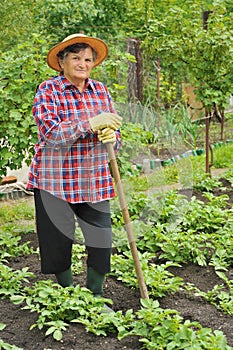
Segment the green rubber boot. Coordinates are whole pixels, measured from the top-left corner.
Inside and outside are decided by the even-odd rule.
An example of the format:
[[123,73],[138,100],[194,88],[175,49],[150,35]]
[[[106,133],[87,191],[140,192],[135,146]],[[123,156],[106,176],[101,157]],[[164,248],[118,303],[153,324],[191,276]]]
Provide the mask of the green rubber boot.
[[[87,288],[93,293],[94,297],[101,297],[103,294],[103,285],[105,277],[105,275],[103,275],[94,270],[93,268],[89,267],[87,269]],[[102,312],[105,313],[110,313],[114,312],[112,309],[105,304],[104,305]]]
[[73,278],[72,274],[71,267],[70,268],[63,272],[56,274],[55,275],[58,283],[63,287],[72,287],[73,285]]
[[88,267],[87,270],[87,288],[92,292],[94,296],[102,296],[103,292],[103,285],[105,277],[105,275],[103,275],[94,270],[92,267]]

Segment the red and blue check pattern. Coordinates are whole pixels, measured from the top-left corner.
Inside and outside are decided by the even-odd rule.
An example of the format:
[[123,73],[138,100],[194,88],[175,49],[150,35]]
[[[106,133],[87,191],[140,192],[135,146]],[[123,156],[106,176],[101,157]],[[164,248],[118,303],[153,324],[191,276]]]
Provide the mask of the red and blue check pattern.
[[[28,189],[39,188],[47,191],[59,198],[72,203],[85,202],[96,202],[109,199],[115,196],[113,184],[108,163],[108,156],[105,145],[98,141],[97,133],[93,133],[90,128],[89,119],[102,112],[107,112],[116,113],[111,97],[107,89],[102,83],[89,79],[82,93],[62,75],[60,75],[44,82],[40,85],[36,94],[32,111],[38,128],[38,141],[35,147],[35,154],[30,167],[29,176],[27,186]],[[117,142],[117,149],[120,145],[120,133],[116,130]]]

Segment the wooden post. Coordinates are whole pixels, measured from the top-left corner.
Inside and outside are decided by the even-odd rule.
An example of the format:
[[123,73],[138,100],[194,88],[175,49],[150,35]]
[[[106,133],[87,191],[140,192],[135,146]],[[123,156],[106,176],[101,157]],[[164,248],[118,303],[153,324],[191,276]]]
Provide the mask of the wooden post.
[[210,138],[209,134],[210,124],[210,118],[208,110],[206,108],[205,113],[205,141],[206,159],[206,173],[210,173],[209,155],[210,143],[209,138]]
[[[213,159],[213,151],[210,145],[210,114],[206,107],[205,110],[205,116],[206,134],[205,140],[206,146],[205,144],[206,150],[206,173],[209,174],[210,174],[210,168],[209,155],[209,151],[211,148],[212,154],[212,161]],[[208,30],[208,20],[209,14],[213,11],[203,11],[203,26],[204,30]]]
[[224,126],[225,118],[224,109],[220,111],[221,117],[221,134],[220,138],[222,142],[224,139]]

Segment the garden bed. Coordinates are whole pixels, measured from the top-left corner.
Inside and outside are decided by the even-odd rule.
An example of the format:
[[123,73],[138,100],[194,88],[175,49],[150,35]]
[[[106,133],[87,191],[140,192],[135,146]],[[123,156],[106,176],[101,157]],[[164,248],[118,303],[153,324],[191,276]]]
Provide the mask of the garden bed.
[[[91,333],[88,333],[82,325],[76,324],[71,324],[63,334],[62,342],[55,341],[52,336],[45,337],[45,332],[37,328],[29,330],[31,325],[35,323],[36,315],[26,310],[22,310],[21,307],[13,304],[8,300],[0,300],[0,316],[1,322],[7,325],[5,329],[1,331],[0,337],[4,342],[12,344],[25,350],[58,350],[87,349],[98,350],[102,348],[110,350],[123,349],[140,349],[142,346],[137,337],[128,337],[119,341],[116,336],[98,337]],[[184,320],[197,321],[204,327],[208,327],[214,330],[220,330],[225,334],[228,344],[233,347],[233,318],[230,316],[218,310],[212,305],[201,297],[192,292],[187,298],[187,292],[180,290],[172,295],[167,295],[159,299],[160,306],[165,309],[174,309],[178,311]],[[177,267],[171,267],[170,270],[174,275],[179,276],[186,282],[194,285],[205,293],[216,285],[222,284],[222,280],[217,275],[211,266],[203,267],[190,263]],[[125,312],[129,309],[136,311],[140,308],[140,296],[138,290],[129,289],[123,284],[113,278],[107,277],[105,285],[105,297],[113,299],[113,309]],[[27,256],[14,258],[10,260],[9,266],[15,269],[21,269],[27,266],[29,270],[35,274],[38,280],[45,279],[45,276],[41,275],[38,254],[32,254]],[[222,178],[224,188],[214,190],[214,196],[228,194],[229,198],[228,204],[232,206],[233,200],[233,189],[230,183]],[[29,240],[35,249],[37,246],[37,238],[35,233],[29,233],[22,236],[25,241]],[[85,287],[85,272],[75,276],[74,283]],[[206,200],[201,192],[194,189],[193,194],[197,199]],[[229,280],[233,278],[233,268],[231,267],[227,272]],[[55,282],[54,276],[46,276]],[[24,200],[32,201],[32,199],[25,198]]]

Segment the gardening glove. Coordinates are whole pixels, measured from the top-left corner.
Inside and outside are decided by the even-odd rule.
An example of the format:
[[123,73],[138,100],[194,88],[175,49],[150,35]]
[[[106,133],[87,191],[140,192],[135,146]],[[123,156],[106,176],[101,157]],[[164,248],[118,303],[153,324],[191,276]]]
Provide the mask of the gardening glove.
[[110,128],[106,128],[104,129],[98,131],[98,136],[99,142],[100,140],[103,144],[111,142],[112,143],[114,143],[116,140],[116,135],[114,130]]
[[103,112],[103,113],[100,114],[90,119],[89,120],[91,127],[91,128],[94,132],[105,128],[110,128],[114,130],[117,130],[121,125],[122,118],[116,114]]

